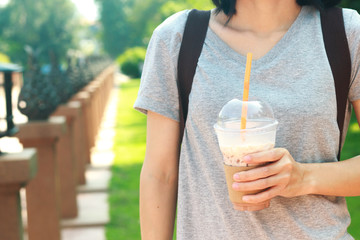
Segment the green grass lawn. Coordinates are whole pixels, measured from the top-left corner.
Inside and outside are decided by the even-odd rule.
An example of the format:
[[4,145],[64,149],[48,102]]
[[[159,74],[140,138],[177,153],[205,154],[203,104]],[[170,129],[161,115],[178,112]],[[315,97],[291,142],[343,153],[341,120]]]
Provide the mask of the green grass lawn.
[[115,159],[112,169],[112,178],[110,182],[110,193],[109,197],[110,211],[110,222],[106,227],[106,234],[107,240],[117,240],[121,239],[132,240],[140,239],[140,230],[138,205],[139,199],[139,177],[141,168],[145,153],[146,129],[146,116],[132,109],[132,107],[136,98],[139,85],[139,80],[133,80],[123,84],[122,83],[118,100],[116,132],[114,146]]
[[[342,152],[341,159],[347,159],[360,154],[360,130],[354,114],[353,113],[352,117],[347,136]],[[353,237],[358,240],[360,239],[360,197],[347,197],[348,208],[351,216],[352,221],[350,226],[348,230]],[[360,175],[360,169],[359,172]]]
[[[140,230],[138,204],[139,198],[138,190],[139,188],[139,176],[143,159],[145,154],[146,128],[146,116],[132,109],[132,107],[136,98],[139,85],[139,80],[133,80],[121,85],[118,108],[115,142],[114,146],[115,158],[114,166],[112,168],[112,178],[110,182],[110,195],[109,199],[110,207],[110,222],[106,227],[106,234],[107,240],[115,240],[122,239],[133,240],[140,239]],[[360,154],[360,130],[357,125],[355,117],[353,115],[341,159],[345,159]],[[355,239],[360,240],[360,197],[347,198],[349,210],[352,218],[352,222],[349,231]]]

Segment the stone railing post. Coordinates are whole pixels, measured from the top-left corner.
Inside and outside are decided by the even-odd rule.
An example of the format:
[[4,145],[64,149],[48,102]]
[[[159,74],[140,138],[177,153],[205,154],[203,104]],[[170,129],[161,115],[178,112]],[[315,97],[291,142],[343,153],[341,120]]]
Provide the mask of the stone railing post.
[[8,153],[0,155],[0,240],[23,240],[23,229],[21,213],[20,197],[19,190],[23,187],[35,176],[37,169],[37,155],[35,149],[24,149],[24,151],[17,153]]
[[85,176],[86,165],[88,161],[86,159],[90,157],[88,148],[87,150],[85,132],[84,125],[85,127],[84,119],[84,115],[82,103],[79,101],[70,101],[65,104],[60,106],[53,115],[65,116],[66,117],[73,121],[73,125],[68,125],[71,129],[69,131],[72,137],[72,143],[74,156],[75,166],[75,170],[74,174],[75,178],[75,184],[85,184],[86,181]]
[[83,136],[84,134],[84,143],[86,150],[85,157],[87,165],[91,163],[90,155],[92,146],[91,145],[91,131],[92,121],[91,116],[91,112],[90,97],[88,93],[83,91],[78,93],[72,97],[71,101],[77,101],[81,103],[82,113],[82,127],[84,131]]
[[81,149],[80,142],[75,141],[79,139],[79,127],[78,123],[80,111],[80,106],[67,104],[61,104],[51,116],[62,116],[66,118],[67,130],[66,134],[65,134],[59,138],[58,146],[59,156],[57,159],[59,172],[60,184],[61,216],[63,218],[75,218],[78,214],[78,209],[77,204],[76,191],[78,175],[78,169],[83,168],[82,163],[78,163],[83,159],[79,158],[76,158],[78,154],[78,150]]
[[19,129],[17,136],[25,148],[36,148],[38,153],[38,172],[34,179],[26,186],[26,196],[28,220],[27,225],[29,240],[61,240],[60,227],[60,186],[57,157],[58,156],[57,145],[59,138],[66,133],[66,121],[65,117],[51,117],[47,120],[39,121],[31,121],[27,123],[18,125]]
[[91,112],[92,118],[92,128],[91,136],[92,142],[91,146],[94,146],[94,142],[99,130],[102,119],[111,90],[113,86],[114,66],[111,66],[107,68],[92,81],[88,85],[83,88],[83,91],[88,93],[90,97]]

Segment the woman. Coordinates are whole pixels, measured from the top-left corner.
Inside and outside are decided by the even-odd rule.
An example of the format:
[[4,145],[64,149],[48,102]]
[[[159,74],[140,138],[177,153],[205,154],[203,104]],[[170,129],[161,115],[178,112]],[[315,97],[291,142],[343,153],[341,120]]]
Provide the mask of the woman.
[[[148,48],[139,95],[134,107],[147,114],[147,148],[140,181],[140,208],[142,239],[172,239],[176,208],[177,210],[177,239],[353,239],[346,231],[350,221],[344,196],[360,196],[360,156],[339,162],[337,156],[339,133],[336,118],[337,111],[333,78],[324,47],[318,7],[322,5],[329,7],[340,1],[265,0],[213,0],[217,8],[211,15],[209,27],[197,68],[190,97],[187,123],[180,153],[179,142],[179,109],[177,83],[177,58],[188,11],[178,13],[169,18],[155,30]],[[213,128],[218,114],[224,104],[234,98],[241,99],[246,57],[247,52],[253,53],[250,89],[250,98],[258,98],[270,104],[279,123],[275,149],[249,155],[246,161],[250,163],[271,163],[245,173],[235,174],[233,188],[237,190],[267,189],[261,193],[244,197],[245,202],[256,203],[271,199],[270,207],[256,212],[244,212],[234,210],[228,196],[222,164],[222,157]],[[344,9],[345,26],[351,54],[352,70],[349,99],[360,123],[360,16],[356,11]],[[347,113],[346,127],[348,125],[349,113]]]

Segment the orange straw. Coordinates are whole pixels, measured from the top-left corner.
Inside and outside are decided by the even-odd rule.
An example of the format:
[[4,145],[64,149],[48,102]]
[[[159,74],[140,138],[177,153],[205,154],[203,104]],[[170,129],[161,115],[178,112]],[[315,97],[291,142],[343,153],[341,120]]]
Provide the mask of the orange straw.
[[[244,83],[243,98],[243,102],[247,102],[248,101],[249,93],[249,85],[251,68],[252,58],[252,53],[248,53],[247,55],[247,59],[245,72]],[[246,127],[247,109],[247,104],[243,103],[242,107],[241,124],[241,129],[245,129]]]

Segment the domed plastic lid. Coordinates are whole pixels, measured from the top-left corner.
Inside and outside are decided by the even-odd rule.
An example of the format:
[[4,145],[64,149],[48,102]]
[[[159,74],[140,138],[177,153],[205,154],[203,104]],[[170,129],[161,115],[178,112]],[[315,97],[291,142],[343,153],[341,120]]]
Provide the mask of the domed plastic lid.
[[240,129],[240,125],[243,106],[247,107],[246,124],[246,129],[256,128],[263,127],[267,125],[276,123],[273,112],[271,108],[267,103],[260,101],[256,100],[252,101],[242,101],[238,99],[233,99],[226,104],[222,109],[219,114],[218,119],[216,126],[225,129]]

